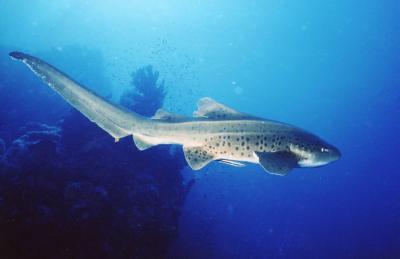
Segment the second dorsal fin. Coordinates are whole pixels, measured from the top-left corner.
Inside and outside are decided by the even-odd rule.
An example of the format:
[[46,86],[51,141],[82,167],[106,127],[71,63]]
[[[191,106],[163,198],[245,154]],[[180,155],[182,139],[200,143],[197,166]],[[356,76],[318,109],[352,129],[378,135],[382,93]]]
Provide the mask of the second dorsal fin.
[[208,97],[204,97],[199,100],[197,104],[198,108],[193,114],[194,117],[199,117],[211,119],[238,119],[251,118],[252,116],[239,112],[214,100]]

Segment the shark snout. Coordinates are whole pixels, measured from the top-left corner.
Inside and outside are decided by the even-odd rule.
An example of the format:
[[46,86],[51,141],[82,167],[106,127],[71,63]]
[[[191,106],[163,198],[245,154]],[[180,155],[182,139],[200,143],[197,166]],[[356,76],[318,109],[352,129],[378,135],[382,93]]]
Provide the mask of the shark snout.
[[341,158],[341,153],[339,149],[333,146],[329,146],[329,147],[321,149],[321,160],[324,160],[325,163],[328,163],[333,162]]

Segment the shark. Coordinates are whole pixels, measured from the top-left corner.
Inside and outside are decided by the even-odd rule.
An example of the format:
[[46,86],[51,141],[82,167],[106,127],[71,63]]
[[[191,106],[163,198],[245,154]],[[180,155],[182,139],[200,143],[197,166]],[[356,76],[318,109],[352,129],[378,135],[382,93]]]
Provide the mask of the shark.
[[234,166],[241,167],[249,163],[258,164],[268,173],[282,176],[286,175],[295,168],[323,166],[339,159],[341,154],[337,148],[311,133],[298,127],[277,121],[264,119],[241,112],[207,97],[200,99],[197,104],[197,109],[192,116],[186,116],[178,115],[159,109],[152,118],[147,118],[117,105],[95,93],[72,79],[66,74],[55,67],[40,59],[31,55],[16,51],[8,54],[15,60],[21,61],[26,65],[51,88],[60,95],[72,106],[114,138],[116,142],[123,137],[131,136],[138,150],[145,150],[153,146],[164,144],[176,144],[182,146],[185,158],[189,166],[194,170],[201,169],[213,161],[217,161]]

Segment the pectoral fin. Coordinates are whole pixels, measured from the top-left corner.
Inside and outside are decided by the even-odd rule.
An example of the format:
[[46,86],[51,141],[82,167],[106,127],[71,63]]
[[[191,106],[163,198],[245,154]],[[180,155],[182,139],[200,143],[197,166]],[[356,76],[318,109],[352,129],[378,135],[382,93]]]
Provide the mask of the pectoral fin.
[[289,152],[283,152],[285,151],[281,152],[255,152],[259,159],[259,164],[269,173],[279,175],[283,175],[281,176],[288,174],[291,170],[297,166],[297,159],[295,155]]
[[194,170],[198,170],[202,168],[212,161],[214,160],[214,156],[201,147],[185,147],[184,145],[183,149],[186,160],[191,168]]

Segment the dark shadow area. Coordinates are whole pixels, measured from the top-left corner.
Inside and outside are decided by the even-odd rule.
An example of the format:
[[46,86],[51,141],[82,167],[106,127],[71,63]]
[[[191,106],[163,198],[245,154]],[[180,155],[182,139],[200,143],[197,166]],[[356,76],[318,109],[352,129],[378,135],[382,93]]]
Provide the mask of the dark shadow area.
[[[185,165],[180,149],[167,146],[158,146],[142,152],[137,150],[131,137],[127,137],[118,142],[76,111],[72,110],[24,67],[11,64],[4,60],[0,65],[0,85],[2,93],[0,99],[0,258],[160,258],[166,255],[169,247],[177,235],[178,219],[185,197],[193,182],[184,183],[180,171]],[[144,115],[150,115],[161,107],[166,94],[163,83],[158,83],[158,73],[149,66],[140,69],[133,73],[131,89],[121,98],[121,104],[130,109],[134,109]],[[97,67],[75,67],[76,71],[88,69],[85,77],[95,74],[100,85],[108,82],[102,75],[101,54],[74,46],[67,48],[73,64],[65,61],[64,67],[95,62]],[[87,60],[76,64],[75,55]],[[0,51],[3,60],[8,49],[4,48]],[[51,51],[40,56],[53,56]]]

